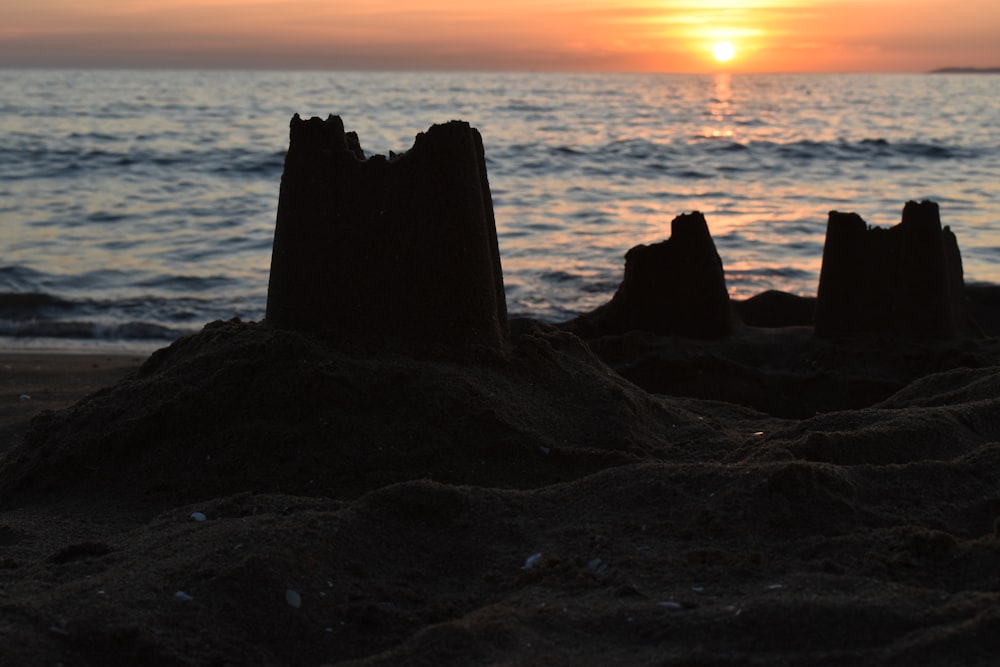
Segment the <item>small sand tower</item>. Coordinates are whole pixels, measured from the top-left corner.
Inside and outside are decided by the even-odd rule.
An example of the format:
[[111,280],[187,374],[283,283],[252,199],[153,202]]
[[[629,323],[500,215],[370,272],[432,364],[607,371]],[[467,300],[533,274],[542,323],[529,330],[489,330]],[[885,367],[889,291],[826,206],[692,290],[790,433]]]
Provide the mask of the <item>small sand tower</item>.
[[633,247],[626,254],[623,280],[611,301],[598,309],[573,321],[569,326],[586,336],[592,333],[621,333],[632,330],[646,330],[662,335],[676,335],[706,339],[728,335],[733,329],[733,317],[722,264],[703,215],[698,211],[676,217],[671,224],[671,238],[658,243]]
[[938,205],[930,200],[919,203],[911,201],[905,204],[900,224],[888,229],[869,228],[861,217],[854,213],[830,212],[820,278],[815,321],[816,333],[821,336],[869,333],[924,337],[953,338],[968,332],[968,322],[961,257],[955,236],[948,227],[941,227]]

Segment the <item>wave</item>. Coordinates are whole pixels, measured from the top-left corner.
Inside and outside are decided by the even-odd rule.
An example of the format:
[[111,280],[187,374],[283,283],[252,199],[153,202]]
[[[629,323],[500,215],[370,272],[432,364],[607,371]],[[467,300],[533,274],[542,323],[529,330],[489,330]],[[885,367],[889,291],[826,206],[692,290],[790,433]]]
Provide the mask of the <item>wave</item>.
[[807,166],[815,179],[816,173],[826,174],[842,165],[859,165],[868,170],[892,170],[917,168],[921,164],[960,160],[965,163],[989,156],[989,147],[970,147],[912,140],[892,142],[882,138],[825,141],[799,140],[787,142],[756,140],[745,143],[726,138],[699,137],[690,142],[678,140],[666,142],[642,138],[617,139],[589,146],[559,144],[547,146],[514,145],[499,148],[495,173],[517,177],[524,174],[549,175],[556,172],[581,174],[585,176],[607,177],[623,173],[645,179],[673,178],[683,181],[714,179],[721,174],[750,177],[765,173],[793,171],[797,178],[809,178],[801,173]]
[[34,292],[25,292],[21,293],[0,293],[0,317],[12,320],[27,320],[37,318],[40,314],[68,310],[74,307],[73,303],[46,293]]
[[19,339],[30,339],[47,338],[69,340],[128,341],[137,341],[146,342],[161,341],[170,342],[182,336],[195,333],[198,329],[167,327],[160,324],[136,321],[121,323],[108,323],[68,320],[30,321],[9,321],[0,319],[0,337]]
[[[738,172],[759,169],[758,161],[773,159],[797,163],[814,161],[863,162],[866,167],[890,166],[895,159],[939,161],[978,159],[988,153],[988,148],[919,141],[889,141],[880,137],[827,141],[799,140],[787,142],[758,140],[744,142],[711,136],[697,136],[671,141],[637,138],[616,139],[592,146],[558,144],[545,147],[520,143],[495,148],[496,154],[511,162],[509,168],[514,172],[523,169],[536,172],[564,168],[575,164],[602,173],[634,167],[650,167],[667,174],[675,173],[681,178],[708,178],[718,171]],[[0,176],[11,181],[23,180],[73,178],[86,174],[88,178],[105,173],[117,178],[129,173],[162,181],[166,173],[205,174],[234,179],[257,178],[276,180],[280,177],[284,159],[284,151],[256,151],[244,147],[221,149],[210,144],[203,149],[193,150],[189,147],[168,151],[147,149],[74,148],[25,145],[0,147]],[[707,161],[697,168],[691,168],[691,162]]]
[[[172,341],[180,336],[196,331],[189,327],[164,324],[162,320],[155,322],[140,320],[112,321],[107,318],[139,311],[156,317],[158,309],[163,314],[163,304],[157,307],[156,300],[72,300],[41,291],[0,292],[0,337],[19,339],[34,339],[39,338],[108,341]],[[5,267],[0,273],[15,274],[14,267]],[[182,304],[176,303],[170,308],[175,316]]]
[[203,173],[237,177],[262,176],[270,178],[280,175],[284,161],[284,151],[258,152],[242,148],[222,149],[209,145],[205,150],[193,151],[188,148],[179,148],[176,152],[129,148],[121,151],[106,149],[53,147],[29,145],[0,147],[0,175],[9,180],[55,179],[86,173],[89,177],[102,172],[109,172],[115,175],[137,170],[183,170],[190,173]]
[[773,152],[785,157],[792,157],[809,160],[844,160],[893,157],[922,158],[930,160],[975,159],[983,155],[982,150],[961,146],[954,146],[916,141],[893,142],[880,138],[867,138],[856,141],[841,140],[833,141],[818,141],[802,140],[784,143],[780,142],[756,141],[750,143],[748,147],[751,151]]
[[929,159],[976,159],[989,153],[988,148],[932,143],[915,140],[891,142],[883,138],[867,138],[859,140],[840,139],[831,141],[797,140],[788,142],[756,140],[745,143],[727,138],[708,136],[697,136],[690,142],[664,142],[640,138],[617,139],[586,151],[578,147],[556,146],[550,151],[567,155],[588,155],[594,158],[605,156],[618,156],[631,159],[684,158],[696,158],[700,154],[739,153],[772,153],[776,155],[818,160],[897,156],[904,157],[917,157]]
[[174,298],[152,295],[123,297],[114,299],[68,298],[41,291],[0,292],[0,337],[15,338],[43,338],[118,341],[170,341],[197,330],[193,328],[209,321],[237,316],[247,319],[258,319],[263,316],[262,308],[256,308],[251,304],[217,299],[188,297]]

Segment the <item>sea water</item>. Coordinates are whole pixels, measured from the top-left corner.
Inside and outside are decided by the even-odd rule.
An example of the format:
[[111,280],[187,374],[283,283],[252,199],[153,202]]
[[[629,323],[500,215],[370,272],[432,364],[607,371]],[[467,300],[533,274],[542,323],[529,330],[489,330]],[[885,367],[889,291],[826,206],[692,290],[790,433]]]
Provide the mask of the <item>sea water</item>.
[[340,114],[369,154],[405,151],[429,125],[461,118],[483,134],[509,311],[557,322],[593,308],[610,298],[622,278],[624,252],[634,245],[667,239],[673,217],[693,210],[704,212],[724,266],[730,295],[740,299],[771,288],[809,296],[816,293],[828,211],[857,211],[870,225],[895,225],[906,200],[938,201],[943,221],[958,235],[967,281],[1000,282],[1000,104],[1000,77],[984,75],[737,75],[116,71],[0,70],[0,346],[77,346],[96,341],[158,346],[216,319],[260,320],[264,313],[273,228],[290,116]]

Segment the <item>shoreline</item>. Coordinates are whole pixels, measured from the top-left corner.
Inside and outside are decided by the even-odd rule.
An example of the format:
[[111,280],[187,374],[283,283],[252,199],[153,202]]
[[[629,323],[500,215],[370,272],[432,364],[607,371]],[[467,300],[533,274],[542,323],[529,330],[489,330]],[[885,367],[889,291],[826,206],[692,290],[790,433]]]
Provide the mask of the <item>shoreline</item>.
[[[16,445],[28,430],[31,420],[42,411],[67,408],[94,392],[114,385],[131,372],[137,369],[156,351],[169,347],[175,341],[163,341],[152,344],[124,344],[120,342],[81,341],[74,346],[48,344],[36,341],[30,344],[5,348],[0,353],[0,455]],[[812,326],[803,320],[815,302],[815,298],[768,290],[747,299],[733,299],[733,310],[744,324],[741,331],[730,335],[727,340],[743,348],[769,348],[774,343],[764,342],[786,337],[773,335],[798,329],[809,329],[795,335],[796,340],[812,337]],[[971,313],[987,339],[1000,336],[1000,284],[972,282],[966,284],[966,294]],[[681,350],[697,349],[707,344],[668,336],[672,346]],[[637,379],[621,369],[617,369],[635,383]],[[537,320],[545,326],[563,326]],[[529,317],[514,315],[524,320],[535,320]],[[706,346],[718,347],[722,340]]]
[[169,346],[176,340],[138,341],[51,338],[44,337],[22,338],[0,337],[0,355],[22,355],[41,354],[45,355],[148,356],[158,349]]
[[[144,341],[50,338],[17,338],[0,336],[0,355],[23,355],[42,354],[46,355],[123,356],[150,356],[153,352],[172,345],[177,339]],[[965,278],[966,297],[973,315],[977,320],[984,319],[990,323],[980,322],[988,332],[995,331],[991,335],[1000,336],[1000,283]],[[761,298],[776,295],[783,297],[788,302],[803,304],[815,303],[816,293],[805,294],[775,289],[763,289],[742,298],[730,295],[730,300],[738,315],[745,319],[750,310],[756,311]],[[580,312],[569,319],[555,320],[539,317],[530,312],[509,312],[510,317],[534,320],[559,327],[592,311]],[[801,305],[795,318],[797,325],[802,325]],[[782,328],[784,324],[761,325],[765,328]],[[194,333],[210,322],[204,322]],[[759,313],[754,313],[751,318],[758,317]],[[758,325],[748,320],[748,324]]]

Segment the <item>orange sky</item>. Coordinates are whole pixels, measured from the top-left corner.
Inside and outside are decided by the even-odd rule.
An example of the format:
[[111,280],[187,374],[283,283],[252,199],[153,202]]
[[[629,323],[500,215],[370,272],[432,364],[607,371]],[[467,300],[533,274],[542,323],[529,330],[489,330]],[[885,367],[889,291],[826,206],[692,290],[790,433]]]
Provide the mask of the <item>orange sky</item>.
[[[5,0],[0,16],[0,66],[67,66],[565,70],[705,72],[722,68],[732,71],[923,71],[942,66],[1000,66],[1000,0],[887,0],[882,2],[818,0],[635,0],[621,4],[605,0],[482,0],[458,10],[455,0],[107,0]],[[712,59],[712,46],[722,38],[734,43],[737,57],[723,66]]]

